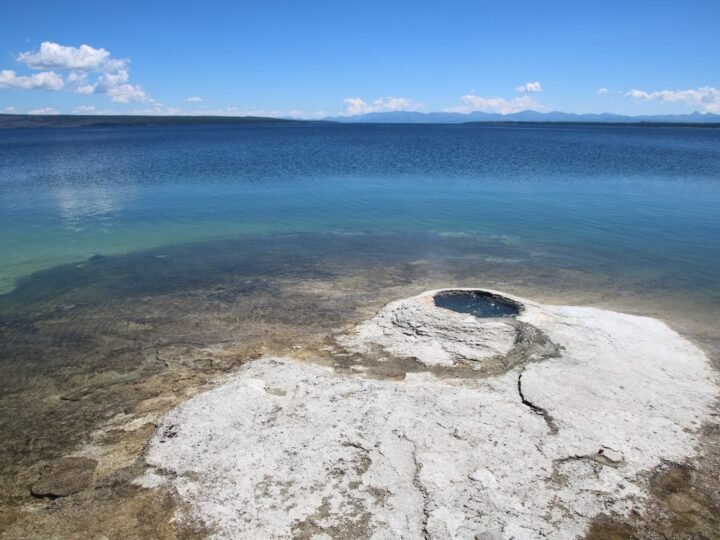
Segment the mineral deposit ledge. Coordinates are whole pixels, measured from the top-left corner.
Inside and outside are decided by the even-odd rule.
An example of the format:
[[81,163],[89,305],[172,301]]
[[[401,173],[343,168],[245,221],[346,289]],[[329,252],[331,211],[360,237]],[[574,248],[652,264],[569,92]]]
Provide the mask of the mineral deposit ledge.
[[517,318],[483,319],[439,308],[433,303],[434,290],[389,304],[374,317],[340,336],[337,343],[359,358],[373,355],[377,363],[413,359],[421,367],[400,381],[339,373],[335,369],[289,358],[264,358],[250,363],[217,388],[194,397],[167,415],[152,439],[147,452],[147,471],[136,482],[149,488],[174,487],[192,510],[192,517],[208,525],[216,537],[241,538],[333,537],[384,538],[574,538],[584,532],[595,515],[642,510],[647,498],[647,474],[666,460],[680,461],[693,454],[701,426],[718,394],[713,374],[703,352],[658,320],[591,308],[545,305],[489,290],[523,306]]

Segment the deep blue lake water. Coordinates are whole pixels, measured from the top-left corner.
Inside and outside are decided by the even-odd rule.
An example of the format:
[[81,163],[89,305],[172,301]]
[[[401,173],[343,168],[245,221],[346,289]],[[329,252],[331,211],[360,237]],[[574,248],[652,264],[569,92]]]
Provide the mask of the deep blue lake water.
[[548,268],[611,272],[618,276],[645,276],[653,282],[716,294],[720,289],[720,129],[564,126],[510,127],[447,125],[252,125],[225,127],[147,127],[1,131],[0,140],[0,291],[9,292],[21,277],[61,264],[81,262],[95,255],[125,254],[144,249],[217,239],[300,233],[391,235],[425,235],[428,255],[450,238],[479,237],[546,262]]

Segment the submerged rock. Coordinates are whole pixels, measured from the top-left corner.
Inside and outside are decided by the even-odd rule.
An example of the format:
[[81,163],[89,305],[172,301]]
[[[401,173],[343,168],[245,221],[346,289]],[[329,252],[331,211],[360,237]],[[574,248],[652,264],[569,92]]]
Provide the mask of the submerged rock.
[[137,482],[151,488],[167,482],[189,503],[195,516],[213,529],[218,537],[505,538],[576,538],[600,512],[624,514],[642,508],[647,495],[646,474],[665,460],[679,461],[692,454],[699,428],[717,391],[704,353],[657,320],[589,308],[546,306],[520,299],[523,309],[517,320],[475,320],[433,305],[434,291],[391,304],[344,339],[358,351],[380,347],[392,355],[408,355],[427,366],[436,356],[450,370],[459,364],[498,362],[506,368],[481,377],[437,378],[430,373],[409,373],[403,381],[376,380],[286,358],[265,358],[249,364],[220,387],[189,400],[168,415],[150,442],[146,459],[151,468]]
[[43,497],[64,497],[82,491],[92,483],[93,473],[97,466],[97,460],[83,457],[66,457],[57,460],[44,467],[39,478],[31,487],[31,492],[34,496]]

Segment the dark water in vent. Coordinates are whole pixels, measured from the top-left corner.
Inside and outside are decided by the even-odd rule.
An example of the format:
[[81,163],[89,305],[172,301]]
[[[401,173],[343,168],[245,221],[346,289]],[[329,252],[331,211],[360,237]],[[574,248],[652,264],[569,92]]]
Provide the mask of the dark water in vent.
[[450,291],[436,294],[434,298],[435,305],[442,308],[461,313],[465,313],[483,318],[494,317],[513,317],[519,314],[519,307],[513,303],[487,293],[471,291]]

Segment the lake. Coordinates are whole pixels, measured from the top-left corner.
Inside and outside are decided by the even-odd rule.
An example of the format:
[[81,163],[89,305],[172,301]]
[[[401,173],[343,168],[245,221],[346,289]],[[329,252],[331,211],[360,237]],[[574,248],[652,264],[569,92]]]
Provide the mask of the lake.
[[166,127],[7,131],[0,133],[0,291],[7,292],[32,272],[97,256],[127,254],[140,250],[212,240],[297,234],[386,235],[423,235],[428,257],[450,237],[467,236],[507,246],[510,258],[522,253],[547,266],[609,272],[621,279],[642,277],[717,295],[720,273],[720,131],[713,129],[561,126],[492,127],[455,125],[259,125],[222,127]]

